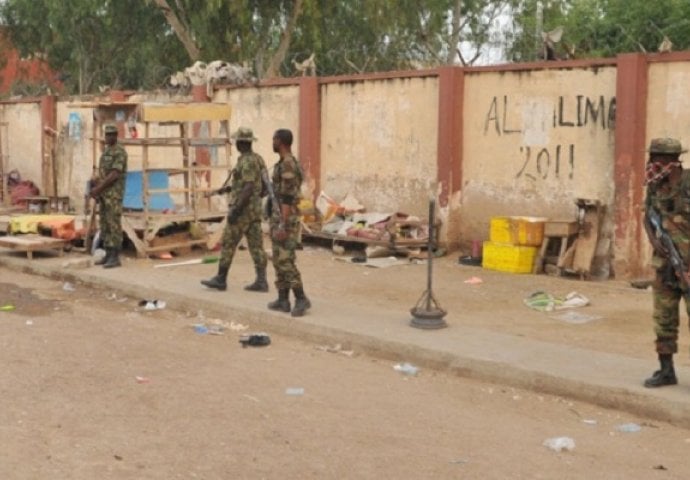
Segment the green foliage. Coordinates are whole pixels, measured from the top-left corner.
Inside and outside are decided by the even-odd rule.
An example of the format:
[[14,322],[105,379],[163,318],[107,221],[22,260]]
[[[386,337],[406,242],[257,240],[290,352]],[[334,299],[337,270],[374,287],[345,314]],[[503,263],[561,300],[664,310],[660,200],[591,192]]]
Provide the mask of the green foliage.
[[[690,47],[690,2],[682,0],[542,0],[543,12],[543,30],[548,31],[560,25],[564,27],[562,47],[570,46],[574,48],[576,57],[582,58],[595,57],[611,57],[620,53],[633,52],[656,52],[665,35],[672,41],[674,50],[682,50]],[[515,21],[517,29],[509,45],[510,58],[517,60],[533,60],[536,56],[537,47],[541,42],[537,35],[537,0],[523,0],[516,10]]]
[[162,16],[139,0],[7,0],[0,4],[0,16],[12,42],[23,56],[41,53],[66,84],[68,92],[83,93],[94,91],[100,85],[107,85],[113,88],[149,88],[161,84],[170,68],[182,65],[185,59]]

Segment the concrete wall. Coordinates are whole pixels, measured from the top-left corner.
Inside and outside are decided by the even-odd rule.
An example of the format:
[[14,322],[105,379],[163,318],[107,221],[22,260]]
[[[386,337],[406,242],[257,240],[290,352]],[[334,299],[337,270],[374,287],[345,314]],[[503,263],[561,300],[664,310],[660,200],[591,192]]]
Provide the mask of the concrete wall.
[[435,191],[438,114],[438,80],[434,77],[375,79],[324,84],[321,89],[321,189],[338,201],[350,192],[370,211],[394,212],[399,211],[422,216],[427,210],[427,199]]
[[27,103],[3,103],[0,108],[1,113],[0,120],[8,124],[7,127],[0,126],[0,131],[3,154],[8,155],[7,164],[8,172],[14,169],[18,170],[23,180],[32,180],[43,194],[42,151],[42,131],[40,102],[29,102]]
[[490,217],[496,215],[522,215],[574,220],[576,211],[574,200],[578,198],[596,199],[610,207],[614,197],[613,167],[615,115],[616,67],[594,67],[594,68],[504,71],[500,72],[478,71],[465,74],[463,175],[460,235],[466,239],[488,239]]
[[[298,106],[299,88],[295,85],[269,87],[228,89],[217,91],[213,98],[214,102],[228,103],[232,108],[232,114],[230,123],[232,132],[241,126],[252,128],[258,141],[253,144],[253,149],[263,157],[269,169],[278,160],[278,156],[272,151],[272,136],[276,129],[285,128],[292,130],[294,138],[293,152],[297,153],[299,149],[299,111]],[[233,150],[233,165],[238,153]]]

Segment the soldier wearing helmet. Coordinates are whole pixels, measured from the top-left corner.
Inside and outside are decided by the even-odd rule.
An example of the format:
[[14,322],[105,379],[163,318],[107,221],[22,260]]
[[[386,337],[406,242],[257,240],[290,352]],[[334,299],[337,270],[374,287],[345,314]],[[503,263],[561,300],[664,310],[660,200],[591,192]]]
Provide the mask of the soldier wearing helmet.
[[662,227],[672,241],[684,264],[684,278],[680,278],[669,257],[669,249],[662,244],[659,234],[650,221],[649,215],[645,215],[645,229],[653,248],[652,265],[656,271],[655,279],[653,283],[653,317],[655,326],[656,346],[660,367],[653,375],[645,380],[644,386],[650,388],[677,384],[673,361],[673,356],[677,351],[680,299],[684,298],[687,313],[690,317],[690,296],[685,279],[688,278],[687,265],[690,258],[690,170],[683,170],[679,155],[685,152],[679,140],[671,138],[656,138],[651,140],[645,174],[645,181],[647,189],[645,208],[657,212]]

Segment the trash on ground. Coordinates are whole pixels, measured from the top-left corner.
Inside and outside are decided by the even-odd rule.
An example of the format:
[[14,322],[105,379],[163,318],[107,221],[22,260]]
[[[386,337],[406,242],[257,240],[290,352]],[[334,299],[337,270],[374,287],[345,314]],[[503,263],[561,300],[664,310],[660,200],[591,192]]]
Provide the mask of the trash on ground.
[[150,379],[147,377],[140,376],[136,376],[135,379],[137,383],[141,384],[150,383]]
[[455,464],[464,464],[469,463],[469,460],[465,459],[456,459],[458,460],[453,460],[448,463]]
[[482,257],[475,257],[468,255],[463,256],[459,257],[458,262],[459,264],[469,266],[481,266],[482,264]]
[[523,300],[526,306],[536,310],[548,312],[556,310],[581,307],[590,304],[589,299],[583,295],[575,291],[569,293],[564,297],[557,297],[543,291],[536,291]]
[[654,465],[653,469],[658,470],[668,470],[664,465],[660,464],[655,466]]
[[158,310],[166,308],[166,302],[159,300],[142,300],[137,304],[145,310]]
[[597,315],[590,315],[577,312],[573,311],[568,311],[555,315],[550,315],[550,319],[551,318],[573,324],[582,324],[590,322],[595,320],[599,320],[604,317]]
[[641,431],[641,426],[635,423],[626,423],[624,424],[620,424],[615,427],[617,431],[625,433],[635,433]]
[[271,340],[268,334],[261,332],[263,333],[248,334],[242,335],[239,340],[243,347],[252,346],[267,346],[271,344]]
[[216,263],[220,260],[218,256],[206,256],[206,257],[171,263],[154,265],[154,268],[159,268],[181,266],[188,265],[205,264]]
[[339,353],[349,357],[351,357],[355,354],[353,350],[343,350],[342,345],[338,343],[333,346],[326,345],[316,346],[315,348],[318,350],[330,353]]
[[583,423],[587,424],[588,425],[596,425],[598,424],[597,420],[593,419],[583,419]]
[[405,375],[415,376],[419,373],[419,368],[409,363],[405,362],[406,363],[396,364],[393,369]]
[[208,328],[205,325],[199,324],[193,326],[195,333],[202,335],[208,334],[209,332]]
[[6,312],[13,311],[15,310],[15,306],[11,304],[6,304],[1,306],[0,307],[0,311],[4,311]]
[[28,320],[24,323],[28,326],[32,326],[33,325],[33,321],[32,320]]
[[464,283],[474,285],[483,283],[483,281],[481,278],[474,276],[464,281]]
[[304,395],[305,390],[303,389],[305,388],[297,387],[290,387],[286,389],[285,393],[286,395],[295,396],[300,396]]
[[63,291],[72,292],[73,292],[77,289],[75,287],[72,283],[68,282],[65,282],[62,287]]
[[568,437],[555,437],[547,439],[543,442],[543,445],[548,448],[557,452],[560,452],[564,450],[568,451],[572,451],[575,447],[575,442],[572,438]]

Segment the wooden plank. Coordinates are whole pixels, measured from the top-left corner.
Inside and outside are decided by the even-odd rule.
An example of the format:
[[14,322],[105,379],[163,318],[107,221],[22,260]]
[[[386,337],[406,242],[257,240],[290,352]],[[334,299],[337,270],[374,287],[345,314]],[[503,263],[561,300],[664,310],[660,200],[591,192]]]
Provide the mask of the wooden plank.
[[207,121],[225,121],[230,119],[231,113],[231,108],[229,104],[211,103],[157,104],[144,103],[141,109],[141,119],[145,122],[184,122]]
[[10,236],[0,237],[0,247],[8,248],[8,249],[16,251],[26,252],[29,260],[32,260],[34,251],[53,250],[59,250],[58,254],[62,256],[62,251],[66,241],[61,239],[57,239],[49,237],[45,237],[40,235],[24,235],[20,236]]
[[129,219],[124,215],[123,216],[121,221],[123,230],[127,235],[130,240],[134,245],[137,252],[137,258],[146,258],[146,246],[142,240],[138,237],[134,228]]

